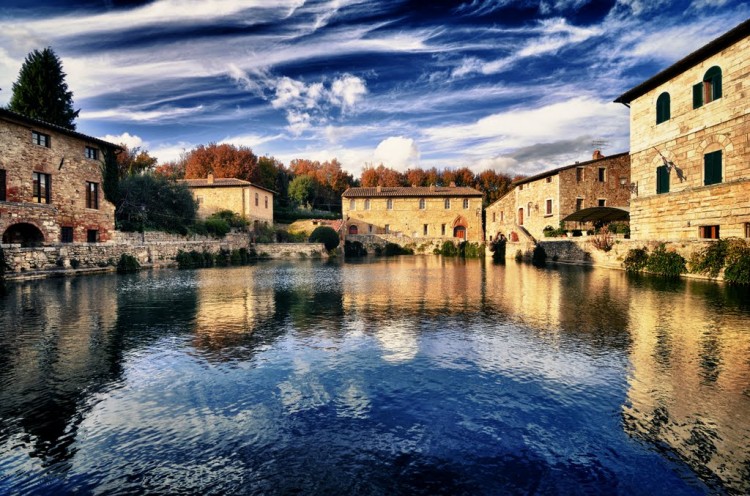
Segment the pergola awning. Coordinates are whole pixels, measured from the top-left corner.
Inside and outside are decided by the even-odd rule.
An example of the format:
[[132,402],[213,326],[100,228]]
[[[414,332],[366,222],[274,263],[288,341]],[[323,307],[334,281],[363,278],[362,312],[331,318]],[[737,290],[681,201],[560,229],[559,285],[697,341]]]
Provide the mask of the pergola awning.
[[590,207],[575,212],[562,219],[563,221],[580,222],[603,222],[622,221],[629,220],[629,209],[626,207]]

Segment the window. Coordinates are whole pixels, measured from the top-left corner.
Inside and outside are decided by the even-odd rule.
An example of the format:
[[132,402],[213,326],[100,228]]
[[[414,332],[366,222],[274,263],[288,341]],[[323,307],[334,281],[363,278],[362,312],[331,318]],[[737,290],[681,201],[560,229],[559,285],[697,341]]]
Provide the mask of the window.
[[386,203],[387,210],[392,210],[393,208],[393,201],[392,199],[388,199],[387,198]]
[[722,80],[721,69],[717,66],[712,66],[705,74],[702,81],[693,86],[693,108],[698,108],[717,99],[721,98],[722,94]]
[[606,205],[606,199],[598,199],[598,203],[597,201],[599,207],[605,207]]
[[428,224],[424,224],[423,227],[423,235],[426,236],[428,235]]
[[351,201],[350,199],[350,204],[349,209],[351,210],[355,210],[356,204],[356,200],[352,199]]
[[98,183],[90,182],[86,182],[86,208],[93,209],[98,209]]
[[197,204],[200,206],[203,202],[203,197],[201,196],[197,196],[196,199]]
[[709,226],[699,226],[699,237],[705,239],[719,239],[719,225],[713,225]]
[[492,215],[492,221],[495,222],[496,222],[496,212],[493,212]]
[[577,198],[576,201],[576,211],[583,209],[583,202],[584,202],[583,198]]
[[745,238],[750,238],[750,222],[748,222],[744,224],[745,232]]
[[6,170],[2,169],[0,169],[0,201],[6,201],[6,191],[7,187],[6,180]]
[[73,227],[68,226],[65,226],[61,227],[61,242],[64,243],[72,243],[73,241]]
[[50,203],[51,177],[49,174],[34,172],[33,175],[33,201],[46,204]]
[[522,191],[524,187],[523,183],[522,185],[521,183],[519,186],[519,191]]
[[446,224],[441,224],[441,235],[444,236],[445,236],[446,232]]
[[670,119],[670,96],[668,92],[664,92],[657,98],[656,107],[656,123],[657,125]]
[[722,181],[722,150],[712,152],[704,155],[704,184],[707,185],[721,183]]
[[384,229],[385,229],[385,233],[388,234],[390,233],[390,228],[389,224],[385,224]]
[[545,203],[545,215],[552,215],[552,199],[547,199]]
[[371,233],[372,233],[373,229],[373,226],[372,225],[368,225],[368,232]]
[[[530,202],[528,202],[527,205],[526,210],[527,208],[527,217],[530,217],[532,207],[532,203]],[[538,211],[538,206],[537,209]]]
[[549,176],[545,179],[546,183],[551,183],[552,181],[552,176]]
[[463,199],[463,207],[464,209],[468,209],[469,207],[469,199]]
[[584,168],[580,167],[579,166],[576,170],[576,180],[577,182],[581,182],[583,180],[584,176]]
[[85,149],[85,157],[89,159],[92,159],[97,160],[99,157],[99,151],[97,148],[86,146]]
[[444,201],[444,208],[446,209],[450,209],[451,207],[451,202],[449,198],[446,198]]
[[602,183],[606,182],[606,168],[602,167],[598,168],[598,182],[602,182]]
[[424,210],[426,206],[426,202],[424,198],[421,198],[419,201],[419,209]]
[[258,207],[259,205],[259,195],[256,191],[255,196],[255,206]]
[[364,204],[364,210],[370,210],[370,201],[369,199],[365,199]]
[[669,170],[667,166],[664,165],[657,167],[656,176],[656,193],[659,194],[668,193],[670,189],[670,179]]
[[87,242],[90,243],[97,243],[99,239],[99,234],[98,230],[94,229],[90,229],[88,230],[87,231]]
[[49,148],[50,146],[50,136],[45,134],[34,131],[32,131],[32,143]]
[[264,208],[267,209],[269,208],[269,204],[268,197],[266,194],[264,197]]
[[500,214],[500,221],[503,222],[504,220],[504,211],[501,211]]

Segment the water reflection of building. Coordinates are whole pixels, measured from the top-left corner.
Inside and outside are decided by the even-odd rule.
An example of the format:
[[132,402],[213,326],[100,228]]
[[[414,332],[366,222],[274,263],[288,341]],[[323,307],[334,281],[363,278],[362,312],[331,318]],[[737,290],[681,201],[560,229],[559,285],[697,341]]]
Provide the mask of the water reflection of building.
[[747,332],[748,315],[726,304],[726,288],[699,282],[690,282],[674,291],[654,291],[651,287],[634,291],[630,299],[630,331],[633,338],[631,356],[632,369],[628,399],[623,416],[626,430],[659,446],[668,446],[698,471],[711,478],[717,478],[730,489],[743,493],[750,492],[750,362],[750,337]]

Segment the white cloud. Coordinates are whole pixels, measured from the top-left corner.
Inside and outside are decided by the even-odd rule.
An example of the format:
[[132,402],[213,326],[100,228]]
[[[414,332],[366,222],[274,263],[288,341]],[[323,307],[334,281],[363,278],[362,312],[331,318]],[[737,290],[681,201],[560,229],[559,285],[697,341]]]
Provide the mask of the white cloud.
[[232,144],[236,146],[246,146],[252,148],[258,147],[260,145],[274,141],[283,137],[279,134],[275,135],[267,135],[247,134],[243,135],[229,136],[219,141],[219,144]]
[[98,120],[135,121],[135,122],[154,121],[162,121],[181,118],[185,116],[198,114],[205,110],[203,104],[195,107],[186,108],[164,107],[159,109],[153,110],[142,111],[125,108],[118,108],[95,111],[82,111],[80,115],[81,119]]
[[100,137],[100,139],[116,144],[123,144],[130,149],[138,147],[144,147],[148,144],[144,142],[142,138],[136,135],[132,135],[127,132],[117,135],[107,135]]
[[386,166],[400,171],[404,171],[411,167],[415,167],[419,165],[419,159],[420,153],[416,143],[413,139],[400,136],[395,137],[390,137],[380,142],[377,146],[373,154],[373,161],[377,164],[382,163]]
[[306,112],[298,112],[293,110],[288,110],[286,116],[289,123],[287,129],[295,136],[299,136],[305,131],[311,128],[312,124],[310,114]]
[[363,96],[367,94],[367,89],[364,80],[358,77],[350,75],[346,75],[334,81],[331,88],[331,102],[341,106],[342,110],[353,109],[355,105]]
[[160,164],[167,162],[178,160],[182,154],[195,148],[196,144],[182,141],[175,143],[165,143],[158,145],[149,151],[150,156],[157,158]]

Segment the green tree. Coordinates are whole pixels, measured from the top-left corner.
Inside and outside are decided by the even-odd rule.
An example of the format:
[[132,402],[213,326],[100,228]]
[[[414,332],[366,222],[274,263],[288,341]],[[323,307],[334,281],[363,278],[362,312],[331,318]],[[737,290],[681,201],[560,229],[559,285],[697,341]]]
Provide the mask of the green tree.
[[324,243],[326,250],[331,250],[335,248],[339,245],[339,237],[337,232],[332,228],[328,226],[318,226],[311,234],[309,238],[309,242],[315,242]]
[[288,193],[290,199],[298,205],[311,205],[316,195],[316,187],[315,180],[308,175],[296,176],[289,184]]
[[34,50],[27,56],[21,69],[17,80],[12,87],[12,95],[7,109],[23,115],[74,130],[76,126],[74,121],[78,116],[80,110],[73,110],[72,91],[68,91],[68,86],[65,80],[66,75],[63,71],[61,61],[49,46],[42,51]]
[[156,175],[145,174],[124,177],[119,183],[119,193],[120,201],[117,206],[116,215],[119,228],[125,231],[157,230],[185,234],[190,226],[194,224],[198,206],[187,186],[183,184],[179,184]]

